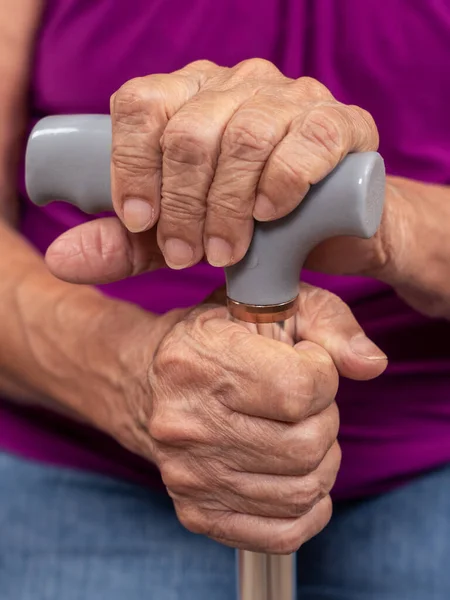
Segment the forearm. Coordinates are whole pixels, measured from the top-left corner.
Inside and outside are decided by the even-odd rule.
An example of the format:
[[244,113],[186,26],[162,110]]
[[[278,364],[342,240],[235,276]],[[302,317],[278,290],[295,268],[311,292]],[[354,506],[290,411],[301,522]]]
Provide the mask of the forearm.
[[446,186],[429,184],[398,177],[389,177],[387,183],[386,209],[379,235],[384,256],[382,269],[376,269],[374,275],[390,285],[410,304],[422,313],[436,317],[450,318],[450,187]]
[[2,333],[0,337],[0,392],[7,396],[56,408],[62,412],[74,415],[106,430],[110,427],[112,412],[118,411],[121,402],[133,402],[132,394],[146,394],[135,382],[141,382],[145,386],[146,377],[145,370],[151,362],[152,355],[162,337],[179,317],[175,312],[161,318],[128,304],[107,298],[92,287],[72,285],[58,280],[49,273],[41,257],[11,228],[0,220],[0,325]]

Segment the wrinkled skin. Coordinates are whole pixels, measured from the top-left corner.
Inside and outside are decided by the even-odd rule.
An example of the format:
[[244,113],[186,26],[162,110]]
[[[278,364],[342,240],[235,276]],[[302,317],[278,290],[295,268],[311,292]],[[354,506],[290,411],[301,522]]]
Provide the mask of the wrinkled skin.
[[[146,76],[126,82],[111,98],[113,131],[112,179],[114,208],[125,227],[116,219],[100,219],[67,232],[48,249],[47,263],[54,274],[68,281],[87,283],[111,281],[167,265],[179,269],[204,259],[215,265],[235,264],[247,252],[255,220],[274,220],[288,213],[300,203],[311,185],[321,180],[351,151],[377,150],[378,136],[372,117],[360,108],[339,103],[321,83],[310,78],[288,79],[267,61],[252,58],[229,69],[201,60],[171,74]],[[387,178],[385,206],[379,232],[369,240],[342,236],[325,241],[312,251],[305,266],[326,273],[370,276],[389,284],[410,306],[429,316],[450,318],[450,287],[448,273],[450,242],[446,226],[450,218],[449,188],[391,176]]]
[[237,263],[246,253],[252,236],[254,220],[273,220],[288,214],[300,203],[311,185],[321,180],[350,152],[376,150],[378,143],[377,129],[370,115],[362,109],[337,102],[327,88],[314,79],[304,77],[296,80],[285,77],[268,61],[253,58],[228,69],[206,61],[195,62],[174,73],[137,78],[125,83],[111,98],[113,137],[111,172],[113,200],[116,213],[132,233],[147,232],[139,236],[127,235],[113,220],[101,220],[77,230],[84,236],[81,248],[79,239],[66,240],[65,256],[84,250],[84,260],[58,270],[57,249],[54,245],[49,255],[51,269],[79,281],[90,279],[109,281],[167,264],[172,268],[183,268],[197,263],[204,258],[217,267]]
[[[153,76],[128,82],[115,94],[111,102],[113,122],[112,178],[115,210],[134,231],[150,227],[158,220],[158,242],[170,267],[181,268],[197,263],[205,252],[209,262],[216,266],[225,266],[242,258],[250,243],[254,218],[261,220],[278,218],[290,212],[302,199],[312,183],[320,181],[348,152],[376,149],[378,142],[377,130],[371,117],[360,108],[339,104],[327,89],[316,80],[304,77],[296,81],[285,77],[268,61],[250,59],[229,70],[207,62],[194,63],[176,74]],[[139,222],[142,206],[151,207],[150,219]]]
[[[340,465],[338,438],[339,416],[335,401],[339,375],[361,380],[378,376],[386,369],[386,356],[366,338],[347,306],[330,293],[303,284],[294,328],[283,342],[255,335],[254,328],[231,322],[224,308],[199,307],[190,312],[164,336],[152,360],[147,382],[129,390],[126,403],[127,419],[118,414],[113,433],[125,446],[157,463],[181,522],[192,531],[207,535],[230,546],[275,553],[290,553],[325,526],[331,515],[330,493]],[[171,75],[154,75],[127,82],[111,99],[113,127],[112,177],[114,206],[119,218],[99,219],[67,232],[48,249],[47,263],[54,274],[66,280],[87,283],[111,281],[163,266],[183,268],[206,258],[211,264],[222,266],[236,262],[245,254],[251,239],[254,219],[269,220],[288,214],[304,197],[310,185],[321,180],[351,151],[375,150],[379,140],[373,120],[364,110],[338,103],[324,86],[312,79],[289,80],[267,61],[250,60],[228,70],[208,62],[195,63]],[[383,251],[377,242],[357,255],[383,262]]]
[[180,520],[189,530],[207,535],[230,546],[275,553],[290,553],[322,529],[331,517],[330,493],[340,465],[340,451],[337,439],[339,416],[335,400],[339,374],[358,380],[371,379],[384,371],[387,363],[385,355],[365,337],[348,307],[340,299],[325,291],[303,284],[300,295],[301,300],[291,339],[282,342],[255,335],[252,329],[229,320],[225,308],[208,305],[192,310],[170,330],[159,345],[148,373],[148,391],[142,396],[130,385],[127,408],[134,426],[120,430],[120,418],[113,435],[134,451],[153,459],[159,468]]

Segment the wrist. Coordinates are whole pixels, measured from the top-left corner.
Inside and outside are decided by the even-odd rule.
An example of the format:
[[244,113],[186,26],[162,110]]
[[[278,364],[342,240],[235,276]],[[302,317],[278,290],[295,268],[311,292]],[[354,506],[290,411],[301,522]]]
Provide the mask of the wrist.
[[48,398],[50,403],[92,425],[112,433],[114,423],[112,418],[124,408],[134,390],[145,386],[146,372],[154,351],[161,338],[178,317],[176,313],[159,317],[134,305],[106,297],[94,288],[69,284],[56,279],[42,269],[30,269],[11,292],[12,319],[5,324],[4,339],[11,341],[0,360],[2,373],[32,389],[35,396]]
[[92,332],[88,357],[89,371],[78,398],[88,397],[95,398],[96,407],[91,404],[84,408],[93,425],[109,434],[130,450],[152,460],[151,440],[147,429],[152,409],[152,391],[149,383],[148,372],[158,347],[165,336],[184,316],[188,310],[174,310],[162,315],[157,315],[148,312],[135,305],[102,297],[102,306],[97,318],[97,324]]
[[450,290],[448,272],[450,265],[450,242],[447,232],[447,224],[450,219],[450,191],[448,187],[396,177],[388,177],[386,208],[379,234],[380,242],[384,252],[385,259],[381,267],[375,270],[371,275],[393,287],[401,298],[417,310],[429,316],[449,318]]
[[126,443],[127,434],[141,424],[151,409],[151,391],[149,387],[147,374],[155,353],[162,339],[183,316],[186,311],[174,311],[161,315],[156,315],[130,303],[106,297],[94,290],[88,290],[95,293],[95,298],[91,297],[81,299],[74,296],[69,301],[75,305],[72,310],[76,310],[84,330],[81,336],[74,334],[73,354],[82,357],[80,367],[85,376],[81,378],[80,387],[74,389],[69,401],[78,405],[83,414],[95,426]]
[[404,179],[388,176],[386,184],[386,193],[384,210],[380,226],[375,236],[371,241],[371,246],[373,250],[373,260],[368,261],[369,266],[364,274],[382,281],[395,288],[406,279],[410,279],[413,274],[411,270],[416,263],[409,254],[415,250],[410,247],[410,237],[414,238],[415,218],[413,207],[407,201],[404,194]]

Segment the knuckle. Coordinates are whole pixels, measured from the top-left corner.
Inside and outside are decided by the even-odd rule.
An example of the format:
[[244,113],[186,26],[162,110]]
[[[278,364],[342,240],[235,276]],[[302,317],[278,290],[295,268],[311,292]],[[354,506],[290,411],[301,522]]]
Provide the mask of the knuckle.
[[179,381],[179,375],[192,369],[193,365],[190,349],[179,336],[172,335],[162,341],[155,355],[152,365],[152,371],[155,376],[174,383],[176,386]]
[[271,537],[268,550],[271,554],[286,555],[295,553],[301,545],[302,541],[301,536],[297,532],[293,531],[287,532],[283,530],[279,532],[274,531]]
[[171,493],[178,495],[193,495],[199,488],[199,483],[192,471],[187,468],[185,464],[173,459],[170,459],[163,462],[160,466],[160,472],[164,485],[169,489]]
[[327,492],[329,493],[333,485],[341,464],[342,458],[342,450],[340,445],[337,440],[333,445],[330,451],[332,464],[333,466],[332,470],[329,485],[327,482]]
[[278,367],[276,374],[271,381],[272,390],[270,388],[271,397],[276,399],[278,406],[281,418],[290,422],[297,422],[302,420],[307,415],[314,396],[315,384],[314,379],[309,370],[299,369],[297,363],[294,370],[290,364]]
[[300,544],[300,546],[321,532],[329,522],[332,516],[333,507],[329,493],[322,499],[318,503],[307,516],[303,517],[304,519],[308,519],[309,523],[305,523],[305,526],[298,536]]
[[306,489],[302,491],[302,500],[303,512],[299,516],[307,512],[314,506],[323,498],[325,497],[328,492],[319,480],[307,484]]
[[220,67],[215,63],[214,62],[207,59],[199,59],[192,62],[188,65],[188,69],[192,67],[199,70],[204,70],[218,69],[222,68]]
[[202,513],[193,505],[187,502],[175,502],[175,507],[178,519],[185,528],[192,533],[203,535],[208,535],[209,531],[208,521],[204,517]]
[[[251,223],[252,213],[251,215],[252,205],[248,202],[244,202],[242,198],[236,194],[216,191],[208,200],[208,209],[210,216],[216,217],[222,219],[227,219],[227,226],[229,229],[226,235],[231,236],[236,235],[237,231],[233,231],[233,227],[241,225],[242,222]],[[225,238],[225,228],[222,223],[222,234]],[[238,236],[242,235],[240,231]]]
[[333,511],[333,506],[331,498],[329,494],[320,500],[320,504],[321,510],[317,525],[318,525],[318,529],[317,534],[328,524],[331,519]]
[[[180,428],[178,420],[172,420],[165,410],[159,410],[157,414],[153,414],[149,420],[148,425],[148,431],[152,439],[159,445],[172,445],[180,439]],[[163,462],[161,462],[160,468],[163,468]]]
[[110,96],[109,102],[110,112],[112,115],[114,111],[114,109],[117,93],[117,91]]
[[148,149],[144,146],[141,147],[137,144],[122,144],[113,144],[111,155],[111,160],[112,166],[115,171],[116,175],[126,174],[128,176],[140,177],[144,175],[150,175],[149,156]]
[[153,171],[160,168],[159,150],[154,135],[158,127],[155,120],[157,113],[151,105],[151,92],[144,78],[137,78],[127,82],[116,92],[111,101],[112,106],[113,134],[111,157],[112,166],[116,176],[126,175],[139,177],[152,175]]
[[148,99],[148,87],[145,78],[139,77],[130,80],[123,84],[115,94],[111,97],[112,110],[112,115],[115,121],[125,125],[129,125],[133,126],[145,123],[147,119],[147,111],[145,106]]
[[291,461],[299,465],[303,474],[308,474],[317,470],[324,458],[331,444],[330,443],[328,432],[324,432],[321,419],[314,419],[301,425],[296,437],[293,441],[286,443],[286,453]]
[[369,111],[363,108],[356,105],[350,105],[346,108],[351,111],[358,117],[358,121],[362,124],[365,124],[376,145],[374,148],[377,147],[379,140],[379,135],[377,126],[375,120]]
[[327,493],[314,507],[315,512],[313,520],[308,523],[304,520],[313,515],[306,514],[297,518],[289,531],[274,535],[272,547],[270,551],[275,554],[290,554],[297,551],[304,543],[324,529],[330,520],[332,515],[332,502],[330,497]]
[[154,416],[149,420],[148,427],[148,431],[152,439],[159,444],[167,444],[171,443],[174,437],[174,428],[173,423],[169,423],[167,419],[165,419],[163,413],[158,417]]
[[248,77],[269,76],[277,76],[281,75],[279,70],[272,62],[262,58],[250,58],[242,61],[236,65],[236,70],[241,77]]
[[285,500],[286,504],[287,504],[288,514],[287,516],[291,518],[296,518],[306,514],[315,503],[315,497],[312,492],[310,493],[306,493],[302,490],[303,491],[297,491],[288,496]]
[[306,513],[329,493],[328,484],[318,475],[314,473],[306,477],[301,479],[297,488],[294,488],[289,498],[290,504],[298,511],[292,515],[294,516],[300,516]]
[[326,86],[316,79],[308,76],[304,76],[297,79],[292,82],[293,86],[301,91],[309,100],[312,99],[325,100],[332,99],[333,97],[330,91]]
[[[185,447],[200,442],[205,442],[207,437],[204,433],[203,427],[196,421],[190,422],[181,415],[180,411],[173,407],[169,408],[158,407],[149,419],[148,427],[148,431],[153,441],[160,446]],[[162,458],[159,465],[162,470],[165,462]],[[173,404],[177,404],[176,398]]]
[[188,386],[192,382],[205,380],[206,376],[204,371],[205,363],[201,348],[202,342],[196,334],[195,329],[192,323],[178,323],[160,344],[154,356],[150,371],[151,380],[157,384],[164,393],[170,391],[175,392],[184,386]]
[[[169,229],[174,225],[179,225],[181,221],[183,226],[201,223],[206,213],[206,207],[200,196],[182,186],[177,190],[168,188],[166,180],[163,184],[161,199],[161,208],[164,220],[164,225]],[[185,235],[188,231],[184,228]]]
[[338,432],[340,422],[340,418],[339,409],[336,401],[333,401],[326,409],[321,415],[323,419],[326,419],[327,424],[330,435],[330,439],[334,441],[336,440]]
[[237,191],[233,193],[232,189],[216,189],[212,190],[207,200],[208,208],[208,215],[223,219],[225,218],[236,226],[244,222],[252,223],[252,204],[246,198],[239,195]]
[[293,394],[286,393],[281,396],[278,402],[278,406],[280,415],[280,418],[289,422],[297,422],[301,420],[304,416],[305,410],[304,406],[299,405],[297,395],[295,398]]
[[[233,539],[233,534],[236,529],[236,523],[233,512],[221,512],[213,515],[212,514],[208,515],[207,535],[217,540],[226,540]],[[237,530],[242,530],[240,526]]]
[[303,160],[298,160],[298,153],[287,151],[281,147],[276,148],[271,156],[270,169],[270,178],[283,186],[283,188],[299,190],[302,193],[306,193],[310,185],[309,178],[310,167],[309,166],[310,158]]
[[316,470],[320,465],[324,457],[325,453],[323,446],[323,442],[315,438],[310,441],[306,446],[304,450],[303,463],[304,468],[307,473],[310,473]]
[[207,165],[212,166],[212,158],[217,142],[216,137],[210,127],[204,127],[198,121],[198,119],[193,119],[186,115],[178,117],[173,117],[169,122],[162,136],[160,142],[167,168],[172,164],[179,165],[204,166]]
[[308,141],[313,143],[318,150],[320,154],[324,153],[336,157],[340,157],[345,153],[347,137],[346,132],[346,127],[341,114],[336,108],[333,103],[316,106],[307,112],[303,119],[301,130],[302,137]]
[[189,63],[175,73],[180,77],[190,79],[194,73],[194,82],[197,82],[199,74],[200,76],[200,85],[197,87],[203,88],[208,81],[227,69],[228,68],[220,66],[214,62],[207,59],[199,59]]
[[275,122],[265,113],[261,110],[255,107],[242,110],[237,118],[229,124],[226,130],[222,141],[221,150],[222,155],[239,160],[244,160],[250,163],[256,163],[259,167],[261,162],[266,160],[278,141],[278,134]]
[[[319,346],[315,347],[314,360],[314,368],[315,372],[314,377],[311,375],[313,389],[312,396],[317,397],[320,391],[326,389],[327,393],[331,389],[337,391],[338,377],[338,373],[332,357],[327,350]],[[319,384],[326,383],[330,384],[324,388]]]

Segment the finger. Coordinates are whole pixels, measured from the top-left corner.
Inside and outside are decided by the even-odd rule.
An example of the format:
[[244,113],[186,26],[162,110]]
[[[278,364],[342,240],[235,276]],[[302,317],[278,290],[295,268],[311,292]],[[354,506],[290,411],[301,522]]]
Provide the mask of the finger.
[[83,284],[103,284],[123,279],[146,271],[150,271],[166,266],[156,242],[156,236],[154,230],[138,234],[132,234],[127,231],[117,218],[105,218],[91,221],[67,231],[54,241],[49,247],[46,253],[46,263],[51,272],[60,279],[74,283]]
[[[334,485],[341,461],[341,449],[336,441],[315,471],[303,477],[267,475],[235,472],[231,473],[227,482],[227,492],[225,496],[225,501],[221,500],[231,511],[267,517],[288,518],[297,518],[305,514],[314,506],[329,494]],[[200,495],[199,502],[203,501]]]
[[316,470],[336,440],[339,427],[339,415],[336,403],[334,402],[319,414],[312,416],[300,423],[292,424],[285,424],[257,418],[250,419],[237,414],[229,420],[230,430],[217,433],[218,442],[229,467],[238,471],[274,475],[304,476]]
[[227,506],[234,511],[260,516],[286,518],[296,518],[305,514],[314,506],[329,494],[335,483],[341,460],[341,451],[339,445],[336,441],[315,471],[303,477],[265,475],[234,472],[227,482],[228,491]]
[[[258,123],[262,112],[268,113],[269,109],[263,110],[264,98],[258,101],[259,110],[248,109],[242,115],[242,107],[246,100],[256,97],[259,90],[268,83],[287,81],[275,66],[265,60],[252,60],[243,62],[211,79],[212,85],[197,95],[170,120],[163,137],[163,189],[161,218],[158,227],[159,241],[168,262],[171,266],[175,257],[179,267],[189,266],[200,259],[205,247],[208,261],[215,266],[224,266],[242,258],[249,244],[253,229],[253,207],[256,185],[265,162],[273,146],[263,142],[268,138],[267,123],[270,119],[271,130],[282,129],[280,103],[278,98],[278,120],[273,119],[273,110],[264,123]],[[252,132],[248,125],[248,119],[257,119]],[[207,229],[203,230],[205,214]]]
[[191,503],[175,503],[176,512],[180,521],[186,528],[194,533],[205,535],[219,542],[235,548],[274,554],[290,554],[298,550],[301,545],[316,535],[324,528],[331,518],[332,506],[330,497],[327,496],[319,502],[305,515],[297,519],[267,518],[224,511],[203,511]]
[[253,229],[253,213],[258,183],[266,162],[274,148],[285,135],[295,106],[281,100],[283,89],[278,100],[263,94],[253,96],[237,110],[229,121],[223,134],[216,171],[208,194],[204,241],[208,261],[215,266],[225,266],[238,262],[245,255],[251,240]]
[[[367,380],[379,376],[387,367],[387,356],[366,336],[349,308],[340,298],[325,290],[305,284],[301,284],[299,298],[299,309],[295,323],[296,331],[293,337],[311,341],[321,346],[329,353],[341,375],[356,380]],[[296,344],[296,350],[302,354],[304,342]]]
[[[212,318],[210,314],[204,314],[199,317],[196,326],[198,330],[194,337],[195,343],[201,342],[212,355],[217,357],[216,365],[229,379],[229,384],[220,396],[223,405],[229,410],[239,414],[276,420],[282,422],[298,422],[310,415],[315,414],[331,403],[336,393],[338,380],[336,368],[330,356],[319,345],[311,344],[301,354],[287,344],[252,334],[242,325],[222,319]],[[236,387],[236,381],[243,383]]]
[[[330,173],[349,152],[376,150],[378,146],[378,133],[372,117],[365,111],[357,107],[349,106],[335,102],[312,103],[309,108],[293,120],[285,137],[275,148],[266,164],[259,183],[257,200],[253,216],[260,220],[270,220],[284,216],[300,203],[312,184],[317,183]],[[265,213],[260,210],[260,206],[272,205],[272,212]]]
[[216,167],[223,133],[230,118],[249,93],[244,87],[233,90],[207,91],[201,92],[184,105],[172,118],[168,124],[161,139],[161,146],[163,151],[161,212],[158,224],[158,241],[168,264],[173,268],[184,268],[197,262],[203,257],[203,238],[205,217],[207,209],[206,200]]
[[[225,510],[258,516],[284,518],[296,518],[305,514],[324,497],[329,494],[335,482],[342,454],[336,441],[314,472],[302,477],[248,473],[230,470],[218,480],[216,475],[209,477],[206,469],[198,470],[177,463],[179,467],[162,470],[163,480],[171,497],[176,501],[195,497],[196,501],[205,510]],[[211,468],[215,466],[212,460]]]
[[[287,351],[282,354],[279,348],[273,348],[270,357],[267,353],[263,364],[253,367],[255,374],[259,373],[258,383],[254,382],[253,393],[242,396],[227,395],[224,399],[224,403],[228,408],[241,414],[270,419],[286,423],[297,423],[312,415],[320,412],[330,405],[337,392],[338,384],[338,373],[331,357],[323,348],[316,344],[304,342],[301,353],[296,348],[297,360]],[[272,356],[276,351],[278,356]],[[288,346],[285,350],[292,350]],[[285,345],[277,342],[280,346]]]
[[[264,62],[256,69],[261,69],[261,74],[255,80],[255,93],[240,108],[229,121],[223,136],[220,154],[215,175],[209,192],[204,244],[209,262],[217,266],[225,266],[238,262],[245,254],[250,243],[253,229],[253,216],[257,187],[266,163],[274,149],[285,136],[292,120],[299,112],[299,96],[307,97],[309,101],[332,97],[322,84],[310,85],[310,78],[302,78],[302,85],[293,86],[292,80],[285,77],[273,66]],[[296,201],[289,198],[290,205],[285,208],[281,207],[281,211],[290,212]],[[264,86],[264,75],[270,78],[270,87]],[[277,94],[272,93],[274,81],[277,85]]]
[[117,214],[131,232],[142,232],[152,227],[158,219],[160,207],[162,156],[160,139],[169,120],[177,110],[198,92],[212,68],[212,63],[201,61],[172,74],[159,74],[146,77],[133,79],[124,84],[111,98],[112,140],[111,177],[113,204]]

